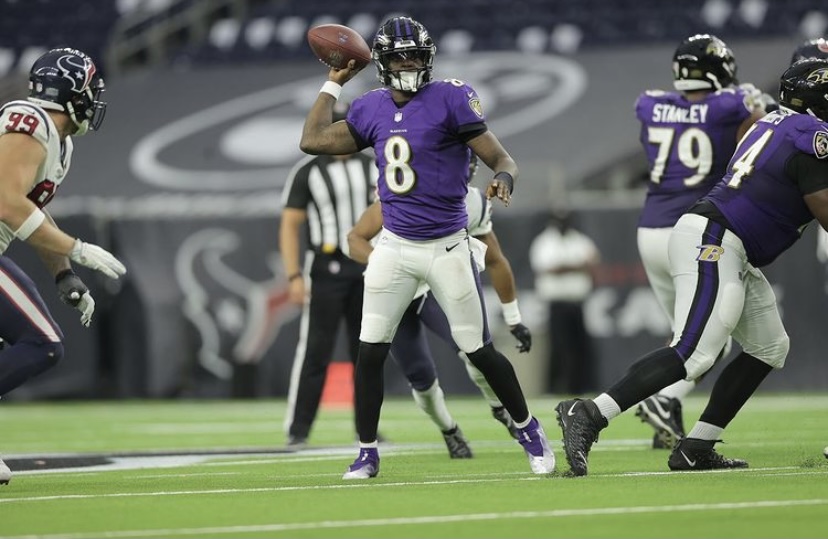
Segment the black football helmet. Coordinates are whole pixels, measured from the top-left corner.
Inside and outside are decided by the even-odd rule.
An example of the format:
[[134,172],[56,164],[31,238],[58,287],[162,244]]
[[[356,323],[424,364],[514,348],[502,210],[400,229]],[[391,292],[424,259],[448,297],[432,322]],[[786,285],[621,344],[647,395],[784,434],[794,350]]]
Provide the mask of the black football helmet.
[[824,37],[807,41],[796,48],[793,53],[791,60],[791,64],[807,58],[815,58],[828,59],[828,41]]
[[[436,47],[426,28],[420,23],[408,17],[394,17],[384,22],[380,27],[374,39],[372,49],[372,58],[378,70],[378,78],[384,86],[407,92],[416,92],[431,80],[434,57],[436,52]],[[415,70],[393,71],[389,67],[391,59],[408,59],[419,58],[423,63],[423,67]]]
[[779,105],[798,112],[809,114],[818,118],[823,121],[828,121],[828,59],[808,58],[792,65],[782,74],[780,84]]
[[104,82],[91,58],[81,51],[70,48],[61,48],[48,51],[34,62],[29,75],[29,93],[28,100],[46,109],[64,112],[68,115],[77,128],[74,135],[79,136],[85,134],[89,129],[98,130],[104,119],[107,104],[100,99],[104,89]]
[[714,35],[706,34],[697,34],[686,39],[679,45],[674,54],[672,66],[674,77],[674,87],[680,91],[687,91],[707,89],[718,90],[738,83],[736,77],[737,66],[732,51],[723,41]]

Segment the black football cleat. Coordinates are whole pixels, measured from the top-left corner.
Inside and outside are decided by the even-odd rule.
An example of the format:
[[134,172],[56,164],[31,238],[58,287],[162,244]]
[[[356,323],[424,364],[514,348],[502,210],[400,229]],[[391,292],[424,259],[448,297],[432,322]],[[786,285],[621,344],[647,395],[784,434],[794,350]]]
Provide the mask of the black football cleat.
[[748,468],[747,460],[727,458],[716,452],[714,445],[722,440],[705,440],[693,438],[684,438],[679,441],[673,450],[668,460],[668,467],[674,471],[691,471],[704,470]]
[[443,437],[445,442],[451,459],[466,459],[473,458],[473,454],[469,446],[467,441],[459,427],[455,425],[455,427],[451,430],[442,432]]
[[685,436],[683,421],[681,401],[677,398],[654,395],[639,403],[635,415],[655,429],[652,447],[658,449],[672,449],[679,440]]
[[583,476],[588,474],[588,455],[593,443],[597,442],[600,431],[608,425],[607,419],[602,416],[598,408],[592,400],[575,399],[560,402],[556,407],[557,419],[563,434],[563,444],[571,475],[576,476]]

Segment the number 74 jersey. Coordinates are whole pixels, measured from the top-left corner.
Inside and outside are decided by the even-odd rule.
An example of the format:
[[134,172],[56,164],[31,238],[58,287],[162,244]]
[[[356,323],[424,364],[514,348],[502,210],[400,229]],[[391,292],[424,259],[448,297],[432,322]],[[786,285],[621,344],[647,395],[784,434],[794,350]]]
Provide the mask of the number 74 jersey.
[[732,231],[742,240],[749,262],[757,267],[767,265],[799,239],[803,230],[814,218],[804,200],[804,195],[828,188],[828,178],[820,172],[824,167],[813,167],[815,159],[828,159],[828,124],[808,114],[799,114],[784,108],[767,115],[753,125],[740,142],[728,166],[727,173],[705,198],[713,203],[729,224]]
[[[73,147],[71,136],[61,140],[56,126],[50,117],[41,107],[27,101],[20,100],[9,102],[0,108],[0,136],[10,133],[19,133],[31,136],[43,146],[46,152],[46,158],[33,180],[27,197],[41,209],[51,200],[67,173],[70,166]],[[0,253],[4,252],[13,237],[12,231],[5,225],[0,222]]]

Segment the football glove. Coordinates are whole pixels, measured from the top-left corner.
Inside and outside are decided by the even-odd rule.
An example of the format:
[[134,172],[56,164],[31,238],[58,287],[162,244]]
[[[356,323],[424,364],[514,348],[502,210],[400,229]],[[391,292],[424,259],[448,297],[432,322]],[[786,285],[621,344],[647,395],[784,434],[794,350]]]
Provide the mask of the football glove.
[[530,352],[532,344],[532,336],[530,331],[522,322],[510,327],[511,334],[520,342],[516,347],[520,353]]
[[83,242],[76,238],[73,248],[68,255],[71,260],[76,263],[100,272],[109,277],[115,279],[126,273],[126,268],[119,260],[110,253],[101,247],[93,244]]
[[65,270],[56,275],[56,283],[60,299],[66,304],[75,308],[81,312],[81,322],[85,327],[89,327],[95,307],[95,302],[86,286],[80,278],[71,270]]

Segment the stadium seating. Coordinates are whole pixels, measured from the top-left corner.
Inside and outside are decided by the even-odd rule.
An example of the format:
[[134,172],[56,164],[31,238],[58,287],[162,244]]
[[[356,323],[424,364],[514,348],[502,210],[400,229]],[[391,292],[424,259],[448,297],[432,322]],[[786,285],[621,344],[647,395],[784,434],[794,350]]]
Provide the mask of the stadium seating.
[[[828,33],[828,20],[822,0],[686,0],[682,3],[653,0],[511,0],[507,5],[499,0],[465,0],[459,3],[442,0],[364,0],[357,4],[331,0],[45,0],[0,0],[0,77],[26,66],[31,57],[50,47],[70,44],[90,53],[106,67],[117,69],[154,63],[205,65],[220,63],[258,62],[313,58],[304,43],[306,28],[329,21],[349,25],[369,37],[383,17],[402,13],[414,15],[430,29],[442,51],[449,53],[486,50],[571,53],[581,49],[680,40],[690,31],[713,32],[727,39],[791,36],[813,37]],[[123,54],[108,58],[105,52],[123,42],[138,42]],[[149,52],[152,40],[165,40],[164,46]]]

